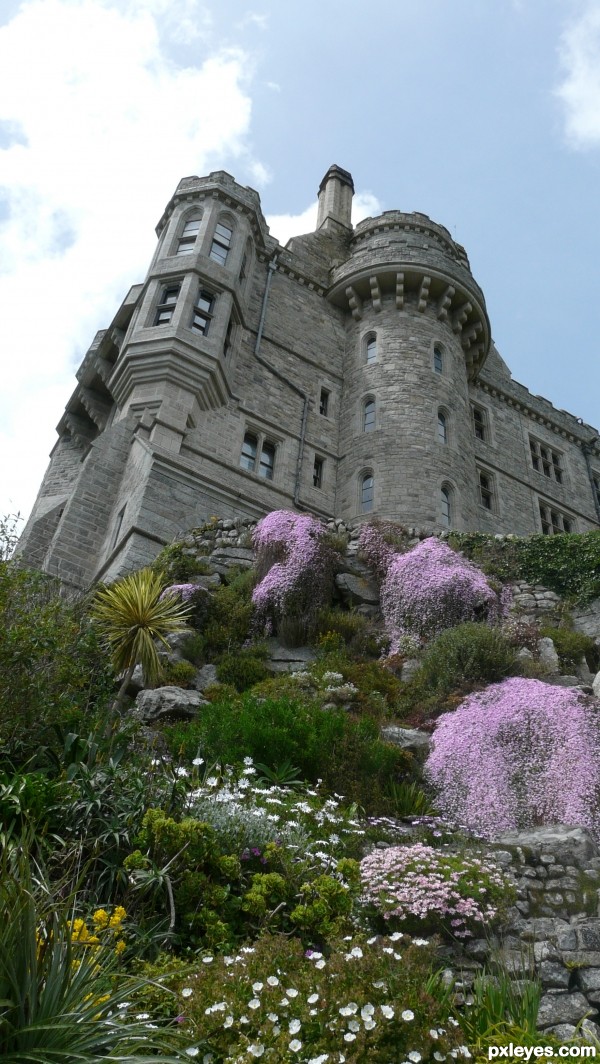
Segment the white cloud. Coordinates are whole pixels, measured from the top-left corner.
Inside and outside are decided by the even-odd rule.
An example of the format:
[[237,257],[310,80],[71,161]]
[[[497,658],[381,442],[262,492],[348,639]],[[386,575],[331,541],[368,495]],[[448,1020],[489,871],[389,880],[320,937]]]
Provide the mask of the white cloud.
[[[313,232],[316,227],[318,204],[317,200],[297,215],[286,214],[282,215],[271,215],[266,218],[271,233],[283,246],[294,236]],[[354,194],[352,210],[352,222],[354,226],[364,218],[380,214],[383,208],[376,196],[369,192],[359,193]]]
[[154,226],[180,177],[221,167],[223,157],[238,156],[266,181],[269,175],[251,156],[247,145],[251,108],[247,85],[253,59],[244,51],[215,52],[195,65],[177,65],[167,47],[174,34],[177,12],[199,31],[210,25],[210,16],[198,0],[106,0],[28,0],[0,31],[0,122],[5,133],[17,130],[20,143],[5,136],[0,153],[0,204],[7,202],[7,217],[0,213],[0,349],[4,357],[0,406],[2,461],[0,479],[0,511],[30,508],[55,439],[53,428],[75,383],[73,371],[99,327],[106,327],[130,285],[142,279],[154,246]]
[[596,0],[588,0],[575,19],[567,26],[561,38],[559,52],[562,67],[564,72],[563,79],[556,92],[563,105],[566,137],[571,146],[578,148],[592,147],[600,143],[600,3]]

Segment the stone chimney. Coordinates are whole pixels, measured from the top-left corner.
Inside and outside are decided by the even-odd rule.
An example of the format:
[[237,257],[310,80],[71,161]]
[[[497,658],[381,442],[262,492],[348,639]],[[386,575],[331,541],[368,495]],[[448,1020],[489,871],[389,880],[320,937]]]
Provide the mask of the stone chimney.
[[354,192],[354,186],[351,174],[347,171],[334,164],[327,171],[319,186],[317,230],[331,228],[333,223],[352,229],[351,217],[352,199]]

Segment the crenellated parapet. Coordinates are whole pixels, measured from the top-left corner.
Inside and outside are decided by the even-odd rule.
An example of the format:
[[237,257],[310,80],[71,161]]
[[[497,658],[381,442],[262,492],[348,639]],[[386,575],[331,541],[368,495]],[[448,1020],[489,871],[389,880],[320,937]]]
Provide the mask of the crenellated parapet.
[[390,297],[399,311],[412,304],[420,314],[431,313],[441,324],[446,324],[459,339],[465,358],[469,379],[475,379],[486,358],[490,342],[490,329],[483,294],[470,272],[468,260],[463,248],[454,242],[445,227],[432,222],[424,215],[389,211],[377,218],[366,219],[357,226],[350,245],[350,255],[344,262],[331,271],[331,286],[327,297],[331,302],[348,310],[356,321],[362,320],[365,304],[375,311],[380,311],[385,297]]

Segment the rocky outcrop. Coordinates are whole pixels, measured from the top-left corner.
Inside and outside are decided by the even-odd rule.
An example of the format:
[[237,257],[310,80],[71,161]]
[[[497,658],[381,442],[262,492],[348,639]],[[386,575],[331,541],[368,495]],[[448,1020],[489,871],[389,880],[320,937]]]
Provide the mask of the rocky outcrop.
[[187,720],[192,719],[196,716],[199,709],[206,701],[198,691],[187,690],[173,686],[166,686],[154,689],[141,691],[136,698],[134,713],[138,720],[146,724],[153,724],[166,719],[171,720]]

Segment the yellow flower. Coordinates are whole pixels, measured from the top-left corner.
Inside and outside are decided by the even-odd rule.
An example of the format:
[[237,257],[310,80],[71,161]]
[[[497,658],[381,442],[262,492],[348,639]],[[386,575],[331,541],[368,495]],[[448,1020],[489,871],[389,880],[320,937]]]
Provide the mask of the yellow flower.
[[123,939],[119,939],[115,945],[115,954],[119,955],[124,952],[126,948],[126,944]]
[[94,913],[92,918],[95,926],[99,929],[106,927],[109,921],[108,913],[103,909],[97,909]]

